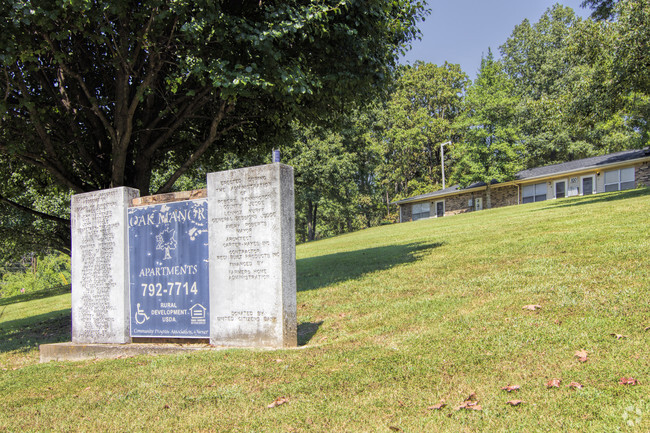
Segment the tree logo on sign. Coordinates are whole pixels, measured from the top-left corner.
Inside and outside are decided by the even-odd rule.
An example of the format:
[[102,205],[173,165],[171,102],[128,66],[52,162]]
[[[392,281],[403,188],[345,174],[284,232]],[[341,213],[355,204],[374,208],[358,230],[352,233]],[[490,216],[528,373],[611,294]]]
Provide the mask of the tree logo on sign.
[[163,260],[171,259],[170,250],[175,250],[177,245],[175,234],[175,230],[167,228],[156,236],[157,245],[156,246],[156,250],[165,250],[165,255],[163,258]]

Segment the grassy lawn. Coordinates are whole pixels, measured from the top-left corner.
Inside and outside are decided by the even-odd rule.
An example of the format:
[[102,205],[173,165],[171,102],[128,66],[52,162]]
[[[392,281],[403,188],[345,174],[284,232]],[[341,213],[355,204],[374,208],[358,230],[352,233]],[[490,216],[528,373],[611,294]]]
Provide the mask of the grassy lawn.
[[[303,245],[297,248],[299,349],[271,351],[232,350],[172,356],[38,364],[37,344],[70,339],[70,295],[63,294],[24,301],[17,300],[0,302],[0,431],[82,431],[407,432],[546,431],[605,432],[650,431],[650,294],[650,189],[523,205],[376,228]],[[473,392],[482,410],[455,410]],[[621,376],[637,379],[638,385],[619,385]],[[271,409],[266,406],[281,396],[288,401]],[[547,381],[561,378],[560,388],[547,388]],[[575,357],[576,351],[587,351],[586,363]],[[519,390],[508,393],[500,388],[519,384]],[[440,410],[428,408],[443,401],[448,405]],[[510,400],[524,400],[518,407],[505,404]],[[540,305],[536,311],[521,308],[527,305]],[[578,389],[567,387],[572,381],[583,385]]]

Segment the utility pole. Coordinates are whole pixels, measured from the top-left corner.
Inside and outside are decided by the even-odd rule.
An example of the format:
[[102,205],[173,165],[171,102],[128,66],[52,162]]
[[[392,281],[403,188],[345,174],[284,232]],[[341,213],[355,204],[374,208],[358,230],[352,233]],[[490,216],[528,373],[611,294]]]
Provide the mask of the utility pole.
[[444,146],[453,142],[449,141],[448,141],[440,144],[441,154],[442,174],[442,188],[444,191],[445,187],[445,180],[444,161]]

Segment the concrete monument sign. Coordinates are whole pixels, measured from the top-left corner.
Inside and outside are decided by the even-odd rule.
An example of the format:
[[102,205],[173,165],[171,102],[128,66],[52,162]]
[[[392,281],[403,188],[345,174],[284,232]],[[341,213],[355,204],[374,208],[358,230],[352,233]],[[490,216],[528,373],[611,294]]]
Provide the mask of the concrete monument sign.
[[72,345],[42,345],[40,359],[80,359],[84,354],[115,353],[100,344],[130,343],[132,338],[209,338],[212,345],[231,347],[292,347],[297,345],[294,194],[293,168],[279,163],[209,174],[207,190],[201,190],[138,198],[138,191],[124,187],[76,195],[72,199]]
[[208,174],[209,229],[210,243],[211,343],[216,345],[241,346],[290,347],[297,346],[295,250],[294,188],[292,167],[278,163],[268,165]]
[[72,343],[125,343],[130,341],[128,312],[129,302],[127,232],[127,209],[131,200],[140,194],[137,190],[123,187],[76,195],[72,197],[71,210],[72,250]]

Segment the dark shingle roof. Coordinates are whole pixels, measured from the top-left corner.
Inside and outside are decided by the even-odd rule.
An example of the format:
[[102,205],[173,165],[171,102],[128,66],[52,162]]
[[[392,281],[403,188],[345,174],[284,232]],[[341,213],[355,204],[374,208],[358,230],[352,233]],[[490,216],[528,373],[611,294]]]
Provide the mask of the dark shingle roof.
[[[608,165],[646,157],[650,157],[650,148],[624,151],[600,156],[591,157],[557,164],[548,165],[525,170],[518,172],[515,176],[515,180],[521,180],[532,179],[557,174]],[[413,202],[446,195],[455,192],[485,186],[485,182],[476,182],[464,188],[457,185],[433,192],[416,196],[393,202],[392,204],[399,204]],[[494,180],[490,184],[497,184],[498,182]]]
[[643,149],[638,149],[619,152],[606,155],[598,156],[556,164],[524,170],[517,173],[515,179],[522,180],[561,173],[571,171],[611,164],[650,156],[650,147]]
[[[468,190],[474,188],[486,186],[486,182],[478,182],[471,184],[464,188],[461,188],[458,184],[444,189],[429,193],[411,197],[401,200],[390,203],[392,204],[399,204],[408,202],[417,201],[444,195],[458,191],[464,190]],[[499,182],[493,180],[490,184],[495,184]]]

